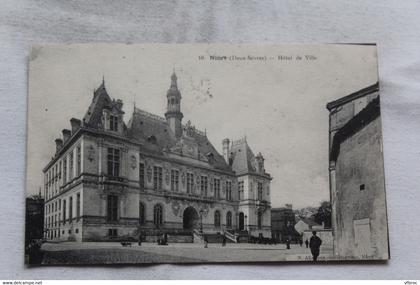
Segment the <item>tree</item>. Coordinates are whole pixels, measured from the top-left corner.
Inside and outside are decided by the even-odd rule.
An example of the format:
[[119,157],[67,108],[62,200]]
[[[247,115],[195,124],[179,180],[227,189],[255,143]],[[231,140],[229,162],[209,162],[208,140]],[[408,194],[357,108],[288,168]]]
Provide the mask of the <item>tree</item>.
[[326,229],[327,228],[331,228],[331,203],[328,201],[323,201],[318,209],[317,213],[314,215],[315,223],[316,221],[319,225],[320,224],[324,223]]

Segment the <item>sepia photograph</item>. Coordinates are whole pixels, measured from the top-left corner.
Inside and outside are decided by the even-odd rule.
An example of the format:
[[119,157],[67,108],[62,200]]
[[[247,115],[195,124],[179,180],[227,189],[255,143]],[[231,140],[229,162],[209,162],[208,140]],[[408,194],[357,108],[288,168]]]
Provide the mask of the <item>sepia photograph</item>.
[[179,263],[306,262],[357,261],[386,260],[390,259],[386,201],[377,53],[376,44],[238,44],[98,44],[33,45],[29,57],[26,186],[25,264],[37,265]]

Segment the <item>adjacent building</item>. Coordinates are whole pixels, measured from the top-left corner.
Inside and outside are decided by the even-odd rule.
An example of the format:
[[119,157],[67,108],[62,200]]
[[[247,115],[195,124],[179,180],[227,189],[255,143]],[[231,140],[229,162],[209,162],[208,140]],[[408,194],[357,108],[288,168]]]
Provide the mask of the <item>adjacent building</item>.
[[326,105],[330,113],[329,118],[329,162],[330,188],[332,208],[332,224],[334,239],[334,254],[339,257],[353,258],[378,259],[389,259],[387,218],[386,207],[381,125],[378,83],[351,94]]
[[178,86],[176,73],[171,76],[170,87],[166,94],[167,108],[163,118],[135,107],[127,124],[124,119],[123,101],[110,98],[103,82],[94,92],[91,104],[82,120],[71,118],[71,129],[62,129],[62,137],[55,140],[56,146],[53,158],[43,169],[45,182],[45,238],[55,240],[96,241],[136,238],[141,235],[148,238],[165,233],[172,235],[189,235],[193,232],[200,234],[228,232],[233,235],[241,232],[256,236],[271,237],[270,196],[270,182],[272,178],[265,170],[263,156],[259,153],[255,156],[245,138],[233,141],[226,139],[222,142],[223,153],[219,154],[208,138],[206,133],[195,128],[190,121],[182,124],[183,114],[181,110],[181,93]]
[[279,242],[286,242],[287,239],[292,240],[296,239],[297,233],[294,227],[296,223],[295,216],[293,209],[291,204],[286,204],[285,207],[273,208],[271,210],[271,222],[272,238]]

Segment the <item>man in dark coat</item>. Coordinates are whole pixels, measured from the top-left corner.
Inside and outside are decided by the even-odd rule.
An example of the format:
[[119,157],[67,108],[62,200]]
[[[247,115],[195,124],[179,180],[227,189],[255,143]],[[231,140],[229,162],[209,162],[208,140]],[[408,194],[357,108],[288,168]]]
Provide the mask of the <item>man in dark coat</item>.
[[310,238],[309,245],[310,249],[313,256],[313,261],[317,261],[320,251],[320,247],[322,243],[322,240],[316,235],[316,231],[314,231],[312,232],[313,236]]

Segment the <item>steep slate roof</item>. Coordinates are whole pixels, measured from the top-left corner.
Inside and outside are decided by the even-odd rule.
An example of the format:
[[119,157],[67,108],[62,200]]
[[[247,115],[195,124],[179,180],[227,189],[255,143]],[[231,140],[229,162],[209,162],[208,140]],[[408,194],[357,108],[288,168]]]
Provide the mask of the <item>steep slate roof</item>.
[[256,165],[255,156],[254,154],[248,145],[245,138],[239,140],[232,143],[231,153],[232,157],[232,167],[238,176],[239,175],[247,173],[257,173],[255,165]]
[[[133,114],[133,115],[128,124],[128,133],[129,137],[139,141],[147,151],[162,155],[164,150],[169,151],[170,148],[174,147],[181,138],[177,139],[165,119],[137,108],[135,108]],[[217,151],[205,135],[201,134],[201,132],[196,131],[189,134],[189,139],[192,139],[198,147],[199,153],[205,156],[211,152],[213,155],[213,160],[211,164],[215,168],[223,170],[231,170],[231,168],[225,161],[223,157]],[[183,135],[185,137],[185,130]]]
[[83,119],[84,126],[92,127],[97,129],[101,123],[102,111],[104,109],[111,109],[115,107],[120,111],[118,112],[124,113],[116,101],[111,99],[106,90],[104,80],[99,88],[94,91],[94,95],[91,103]]

